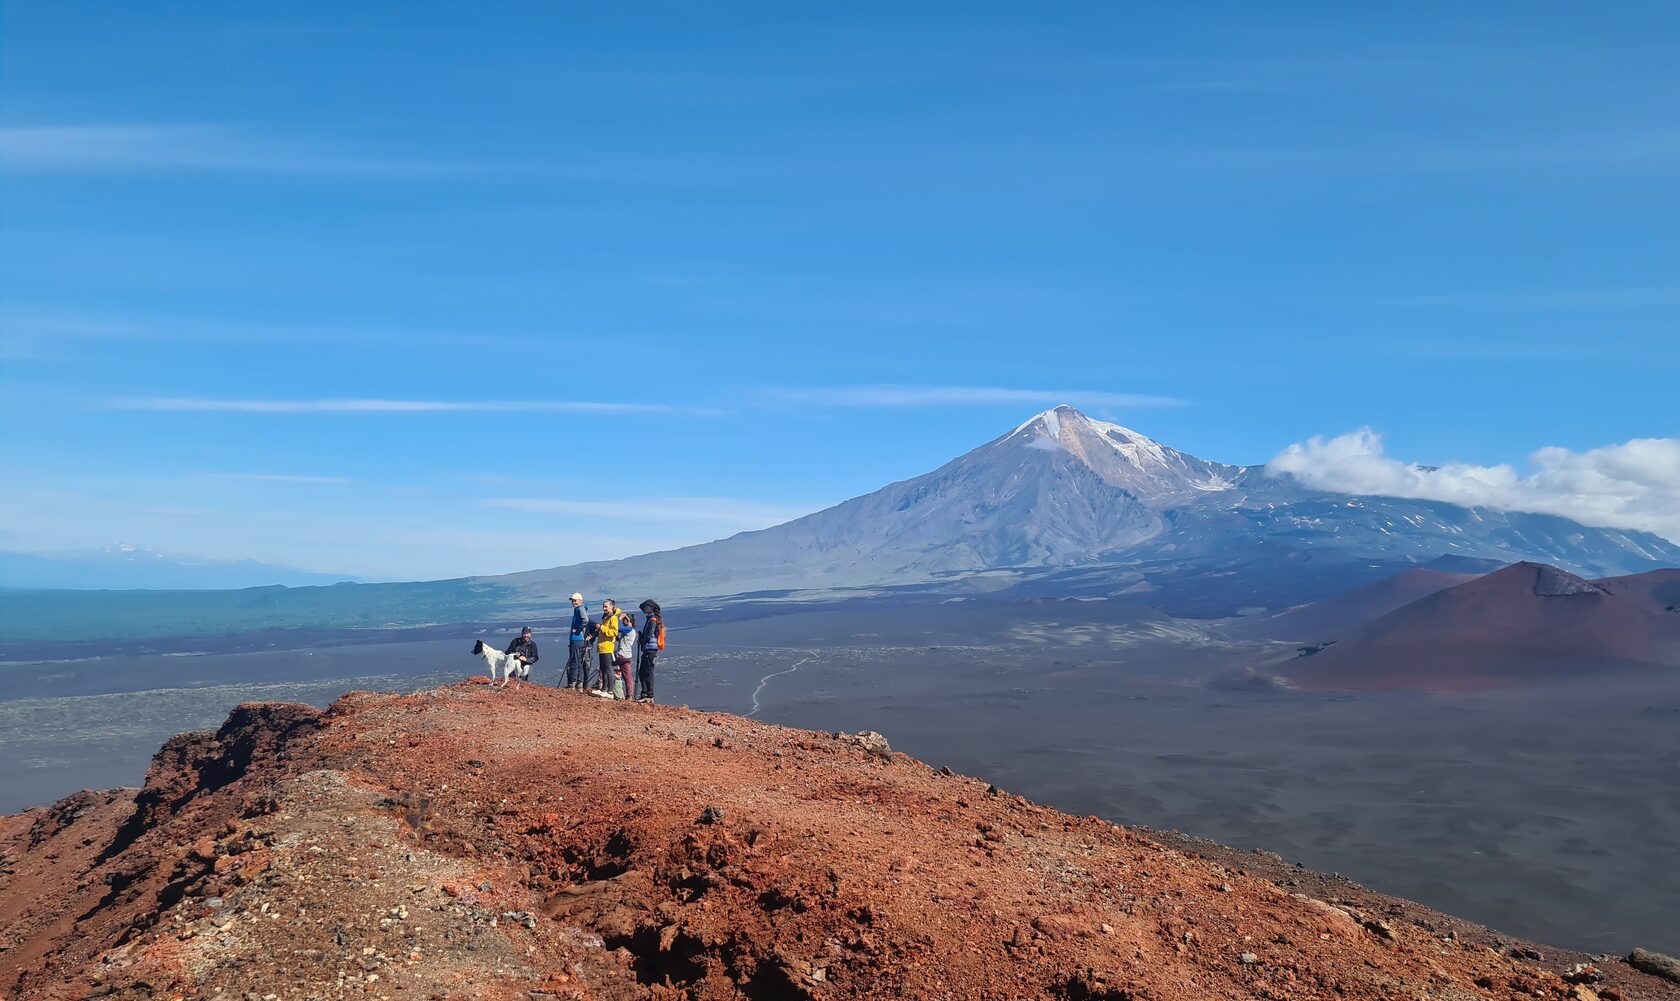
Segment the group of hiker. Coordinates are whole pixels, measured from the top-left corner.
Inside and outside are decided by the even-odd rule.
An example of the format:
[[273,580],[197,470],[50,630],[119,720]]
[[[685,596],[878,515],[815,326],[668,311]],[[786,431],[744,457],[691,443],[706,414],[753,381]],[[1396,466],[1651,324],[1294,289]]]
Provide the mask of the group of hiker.
[[[631,614],[622,610],[612,598],[603,600],[599,617],[591,619],[582,593],[574,593],[569,597],[573,609],[569,633],[569,649],[563,688],[627,701],[654,702],[655,661],[665,645],[665,630],[660,603],[648,598],[638,606],[644,617],[639,627]],[[527,626],[504,652],[529,666],[537,662],[538,653],[531,629]]]

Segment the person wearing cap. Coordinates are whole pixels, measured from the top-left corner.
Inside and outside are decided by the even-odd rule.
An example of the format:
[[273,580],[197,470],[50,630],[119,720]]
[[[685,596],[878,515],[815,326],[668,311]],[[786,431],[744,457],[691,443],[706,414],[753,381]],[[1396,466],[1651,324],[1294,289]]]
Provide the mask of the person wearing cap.
[[517,658],[528,667],[535,664],[538,659],[538,652],[537,647],[532,637],[532,630],[528,626],[523,628],[519,636],[504,650],[506,654]]
[[582,593],[573,593],[570,598],[573,609],[569,635],[569,652],[565,680],[566,688],[582,692],[588,680],[591,663],[588,640],[589,620]]

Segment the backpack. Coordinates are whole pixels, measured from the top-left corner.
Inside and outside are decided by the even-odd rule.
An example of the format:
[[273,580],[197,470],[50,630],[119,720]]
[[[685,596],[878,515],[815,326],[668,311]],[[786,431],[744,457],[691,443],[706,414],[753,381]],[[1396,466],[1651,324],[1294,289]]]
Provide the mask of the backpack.
[[657,646],[660,651],[665,650],[666,640],[666,633],[663,621],[661,618],[658,622],[656,631],[657,641]]
[[644,629],[642,645],[644,649],[655,649],[663,651],[665,647],[665,629],[662,618],[650,617],[646,626],[652,626],[651,631]]

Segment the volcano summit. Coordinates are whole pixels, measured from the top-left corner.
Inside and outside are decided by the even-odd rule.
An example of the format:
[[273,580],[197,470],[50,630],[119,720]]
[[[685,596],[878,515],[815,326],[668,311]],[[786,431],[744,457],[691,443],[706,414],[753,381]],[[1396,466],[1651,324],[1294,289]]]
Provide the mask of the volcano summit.
[[617,561],[491,578],[537,589],[653,587],[673,596],[718,596],[771,588],[861,587],[935,582],[959,588],[964,575],[1000,569],[1027,570],[1207,560],[1262,566],[1306,559],[1383,560],[1399,564],[1428,562],[1445,554],[1510,562],[1531,558],[1597,576],[1641,571],[1680,562],[1680,548],[1650,533],[1594,528],[1560,517],[1387,497],[1346,496],[1306,488],[1290,477],[1270,475],[1263,466],[1234,466],[1206,460],[1161,444],[1136,431],[1061,406],[1036,415],[1009,432],[939,468],[779,526],[697,546]]

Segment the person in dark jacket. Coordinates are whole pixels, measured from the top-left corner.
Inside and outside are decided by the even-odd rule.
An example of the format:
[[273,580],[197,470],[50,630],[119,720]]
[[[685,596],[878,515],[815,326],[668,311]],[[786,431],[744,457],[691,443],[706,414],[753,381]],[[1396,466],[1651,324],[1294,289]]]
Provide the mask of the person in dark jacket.
[[640,648],[637,669],[637,702],[654,702],[654,682],[655,662],[660,650],[663,633],[662,610],[657,602],[647,599],[638,606],[645,616],[639,635]]
[[590,653],[589,634],[590,622],[582,593],[573,593],[570,599],[573,610],[569,635],[569,650],[565,682],[567,687],[574,690],[583,691],[588,680],[592,658]]
[[504,652],[509,655],[519,658],[527,667],[536,663],[538,659],[538,652],[537,647],[532,637],[532,631],[530,627],[524,627],[519,636],[508,647]]

